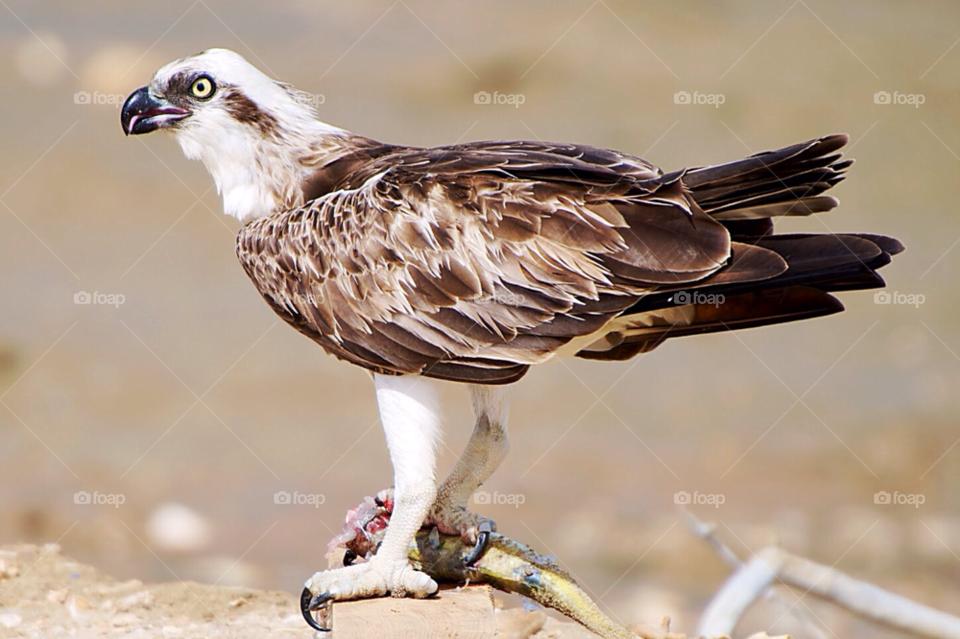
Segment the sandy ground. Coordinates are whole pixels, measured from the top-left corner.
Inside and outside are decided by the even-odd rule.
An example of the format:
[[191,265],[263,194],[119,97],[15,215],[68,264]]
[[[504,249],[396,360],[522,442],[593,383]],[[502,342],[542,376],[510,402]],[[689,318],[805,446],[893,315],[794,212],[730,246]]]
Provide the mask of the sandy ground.
[[[189,581],[149,584],[137,580],[119,581],[65,555],[57,544],[41,546],[23,544],[0,546],[0,637],[100,637],[209,639],[218,638],[308,637],[311,633],[298,612],[295,597],[288,593],[204,584]],[[540,612],[511,608],[497,611],[499,637],[549,639],[588,639],[595,636],[575,624],[556,620]]]
[[247,588],[211,586],[192,582],[178,582],[146,585],[138,580],[118,581],[64,555],[58,545],[11,545],[0,548],[0,587],[7,591],[0,599],[0,636],[31,637],[221,637],[308,636],[291,594],[274,591],[259,591]]

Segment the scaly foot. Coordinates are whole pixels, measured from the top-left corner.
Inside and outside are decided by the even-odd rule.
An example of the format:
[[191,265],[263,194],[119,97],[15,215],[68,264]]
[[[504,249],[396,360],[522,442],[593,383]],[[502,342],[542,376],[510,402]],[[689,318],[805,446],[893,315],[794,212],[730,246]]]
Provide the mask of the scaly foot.
[[[374,557],[364,563],[318,572],[306,582],[300,601],[301,611],[306,622],[314,629],[321,632],[331,631],[325,612],[331,602],[384,596],[389,594],[395,597],[411,596],[418,598],[425,598],[437,592],[438,584],[425,573],[414,570],[406,559],[396,562],[391,562],[381,557]],[[319,618],[313,615],[319,611]]]
[[330,601],[338,601],[382,596],[388,594],[395,597],[411,596],[418,598],[425,598],[437,592],[438,584],[425,573],[414,570],[406,559],[399,562],[391,562],[375,555],[369,562],[318,572],[306,582],[305,587],[315,596],[310,607],[315,609]]
[[488,518],[470,511],[463,506],[446,504],[438,501],[433,507],[427,517],[427,524],[435,525],[441,533],[449,535],[459,535],[467,542],[473,544],[477,543],[480,533],[497,532],[496,522]]
[[432,508],[427,518],[427,523],[435,525],[441,533],[449,535],[459,535],[467,542],[474,545],[473,551],[463,560],[467,566],[473,565],[484,553],[490,532],[497,532],[496,523],[491,519],[469,511],[463,505],[452,505],[439,499]]

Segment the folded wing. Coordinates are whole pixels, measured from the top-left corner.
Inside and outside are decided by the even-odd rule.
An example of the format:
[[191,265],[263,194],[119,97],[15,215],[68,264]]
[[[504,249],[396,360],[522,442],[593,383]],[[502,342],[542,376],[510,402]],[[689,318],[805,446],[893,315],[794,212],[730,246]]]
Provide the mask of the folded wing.
[[[241,229],[237,247],[243,267],[276,312],[337,356],[378,372],[413,373],[462,381],[503,382],[519,378],[529,365],[543,361],[574,338],[594,332],[656,287],[699,281],[725,266],[730,255],[729,232],[687,197],[679,180],[642,183],[637,177],[649,180],[658,173],[644,164],[621,164],[615,155],[604,156],[609,166],[597,164],[598,150],[586,161],[570,146],[565,154],[534,145],[454,147],[412,152],[375,163],[348,188],[328,194],[304,208],[258,220]],[[782,271],[780,260],[771,253],[767,276]]]

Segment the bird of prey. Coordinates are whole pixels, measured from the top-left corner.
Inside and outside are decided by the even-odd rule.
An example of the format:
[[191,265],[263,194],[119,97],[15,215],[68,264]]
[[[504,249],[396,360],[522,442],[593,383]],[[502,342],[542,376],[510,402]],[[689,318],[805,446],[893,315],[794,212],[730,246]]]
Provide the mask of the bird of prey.
[[[533,366],[566,357],[621,361],[655,348],[668,338],[761,326],[828,315],[844,309],[831,293],[884,286],[876,271],[904,248],[896,239],[870,234],[775,234],[774,219],[827,212],[839,203],[825,192],[840,181],[852,161],[841,158],[846,135],[831,135],[719,165],[664,172],[637,156],[585,145],[528,141],[471,142],[431,149],[385,144],[324,123],[292,87],[268,77],[231,50],[213,49],[169,63],[124,102],[120,119],[125,134],[172,131],[187,157],[203,161],[222,195],[225,213],[243,222],[235,244],[242,267],[270,307],[290,325],[338,358],[370,370],[394,473],[393,513],[381,547],[369,562],[317,573],[305,583],[315,603],[384,595],[426,597],[437,591],[437,583],[408,564],[407,546],[425,523],[478,544],[478,553],[494,522],[467,510],[468,500],[507,455],[508,387]],[[476,421],[470,441],[449,477],[438,485],[435,464],[440,427],[435,379],[469,384]]]

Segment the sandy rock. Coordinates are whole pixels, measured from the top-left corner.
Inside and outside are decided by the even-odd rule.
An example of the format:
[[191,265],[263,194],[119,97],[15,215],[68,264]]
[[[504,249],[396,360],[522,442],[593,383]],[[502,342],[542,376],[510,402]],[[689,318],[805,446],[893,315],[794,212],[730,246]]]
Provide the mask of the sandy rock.
[[217,555],[200,558],[194,564],[194,569],[200,578],[226,586],[241,587],[253,586],[254,584],[261,583],[263,578],[262,568],[229,555]]
[[66,605],[71,617],[78,620],[81,616],[92,608],[87,599],[79,595],[74,595],[69,597]]
[[0,614],[0,627],[10,629],[15,628],[20,625],[23,621],[22,617],[15,613],[11,613],[6,613]]
[[131,613],[121,613],[114,616],[110,621],[111,625],[115,627],[124,627],[139,624],[141,619],[136,615]]
[[0,558],[0,579],[10,579],[19,577],[21,572],[19,566],[11,560]]
[[126,612],[132,609],[138,608],[151,609],[155,602],[153,595],[146,591],[141,591],[127,596],[121,599],[117,603],[117,608],[119,611]]
[[52,590],[47,593],[46,599],[48,602],[60,604],[65,604],[70,593],[69,587],[64,589]]
[[526,639],[535,635],[543,629],[546,622],[546,614],[542,611],[526,611],[522,609],[507,609],[497,611],[497,620],[498,636],[502,639]]
[[182,504],[167,503],[159,506],[151,513],[147,523],[147,534],[151,544],[156,547],[167,551],[188,553],[200,551],[207,547],[212,539],[212,530],[207,520],[195,511]]

